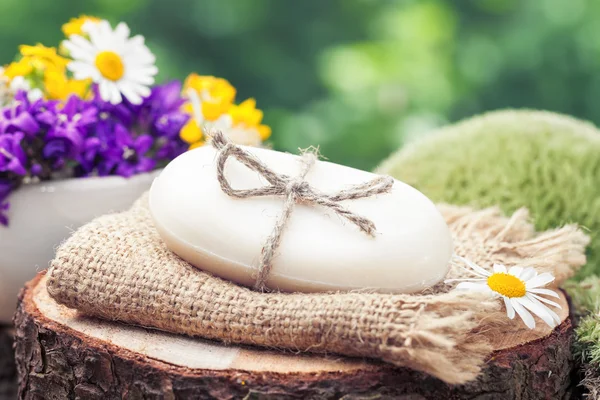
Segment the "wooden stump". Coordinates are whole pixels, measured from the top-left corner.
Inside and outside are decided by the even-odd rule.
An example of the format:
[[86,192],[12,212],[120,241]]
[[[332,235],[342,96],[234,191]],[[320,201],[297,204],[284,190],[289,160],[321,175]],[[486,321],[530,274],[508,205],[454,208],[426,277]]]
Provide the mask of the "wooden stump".
[[12,327],[4,326],[0,326],[0,400],[12,400],[16,398],[17,392],[17,376],[13,348],[13,331]]
[[43,272],[27,285],[21,294],[16,319],[16,355],[19,378],[19,398],[26,399],[273,399],[455,399],[463,398],[494,399],[559,399],[568,397],[573,360],[570,352],[572,333],[566,300],[561,297],[563,323],[553,331],[541,324],[536,330],[518,329],[508,332],[488,332],[496,348],[479,379],[464,385],[451,386],[423,373],[366,360],[290,353],[238,346],[233,346],[80,316],[75,311],[57,304],[47,294]]

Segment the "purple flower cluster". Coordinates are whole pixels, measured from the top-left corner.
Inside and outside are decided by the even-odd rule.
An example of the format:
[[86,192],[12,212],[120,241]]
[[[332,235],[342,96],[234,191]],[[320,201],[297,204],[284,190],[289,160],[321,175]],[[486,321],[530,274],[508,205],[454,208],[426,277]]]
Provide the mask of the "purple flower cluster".
[[127,177],[161,167],[186,150],[188,146],[178,135],[190,116],[180,111],[184,101],[181,95],[181,84],[176,81],[167,84],[154,87],[150,95],[139,105],[134,105],[126,101],[116,106],[102,100],[96,88],[91,99],[87,101],[73,95],[64,103],[43,100],[29,101],[25,92],[18,92],[12,104],[0,110],[0,224],[7,225],[8,195],[26,180],[44,180],[71,177],[119,175]]

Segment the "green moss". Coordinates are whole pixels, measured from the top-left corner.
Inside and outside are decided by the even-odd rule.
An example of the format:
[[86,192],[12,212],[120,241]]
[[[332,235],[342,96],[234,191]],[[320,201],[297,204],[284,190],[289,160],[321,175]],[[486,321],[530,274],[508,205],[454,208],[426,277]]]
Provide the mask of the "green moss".
[[588,262],[576,277],[580,282],[570,282],[566,285],[580,318],[576,333],[575,351],[582,361],[585,378],[582,383],[591,395],[600,394],[600,278],[600,144],[600,131],[593,125],[567,116],[546,112],[524,110],[520,111],[507,110],[489,113],[443,128],[427,137],[408,146],[393,155],[378,168],[377,172],[391,175],[419,189],[433,200],[455,204],[465,204],[480,207],[498,205],[508,214],[523,206],[529,209],[537,229],[544,230],[575,222],[587,229],[592,239],[588,252]]
[[393,155],[378,168],[378,172],[391,175],[419,189],[433,200],[482,207],[498,205],[508,214],[523,206],[529,208],[537,229],[543,230],[575,222],[588,229],[592,239],[588,255],[588,264],[579,272],[578,279],[600,272],[600,162],[600,132],[594,125],[570,117],[548,112],[507,110],[489,113],[443,128],[421,140],[411,144]]

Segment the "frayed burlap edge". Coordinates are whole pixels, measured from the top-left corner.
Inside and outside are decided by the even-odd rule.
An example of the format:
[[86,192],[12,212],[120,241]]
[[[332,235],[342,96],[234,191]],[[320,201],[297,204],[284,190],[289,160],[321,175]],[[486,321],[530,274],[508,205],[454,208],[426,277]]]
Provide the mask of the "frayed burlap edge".
[[[259,293],[212,276],[190,266],[167,249],[154,229],[144,196],[130,211],[98,218],[78,231],[60,247],[52,264],[47,286],[50,295],[58,302],[89,315],[155,328],[167,331],[223,341],[299,351],[326,352],[377,358],[393,364],[425,372],[452,384],[464,383],[475,378],[493,348],[481,332],[507,322],[499,302],[480,294],[450,291],[451,286],[440,284],[420,295],[387,295],[368,293],[303,294]],[[509,219],[503,217],[498,209],[475,211],[470,208],[441,205],[440,210],[446,219],[454,236],[457,253],[489,269],[493,263],[531,265],[555,273],[559,284],[585,262],[584,250],[588,238],[575,227],[570,226],[536,235],[524,210],[518,211]],[[464,277],[464,270],[452,265],[448,278]]]

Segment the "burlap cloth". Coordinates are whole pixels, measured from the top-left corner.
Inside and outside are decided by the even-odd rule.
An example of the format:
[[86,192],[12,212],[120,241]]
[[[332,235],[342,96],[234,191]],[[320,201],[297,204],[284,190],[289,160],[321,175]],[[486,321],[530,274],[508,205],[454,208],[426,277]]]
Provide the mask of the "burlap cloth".
[[[56,259],[52,262],[47,287],[50,295],[58,302],[89,315],[190,335],[223,341],[299,351],[329,352],[352,356],[365,356],[426,372],[449,383],[463,383],[476,377],[482,364],[491,351],[490,344],[480,332],[495,324],[509,321],[502,313],[500,302],[480,294],[448,291],[452,288],[442,283],[421,295],[388,295],[358,292],[321,294],[260,293],[228,282],[198,270],[177,257],[166,248],[154,228],[145,195],[127,212],[100,217],[80,229],[58,249]],[[573,274],[575,269],[585,263],[584,249],[588,238],[573,225],[536,235],[527,220],[527,212],[521,209],[509,219],[503,217],[497,209],[477,210],[441,205],[440,209],[453,232],[457,253],[487,268],[495,262],[537,266],[540,270],[554,272],[559,283]],[[448,278],[457,278],[466,273],[453,265]]]

